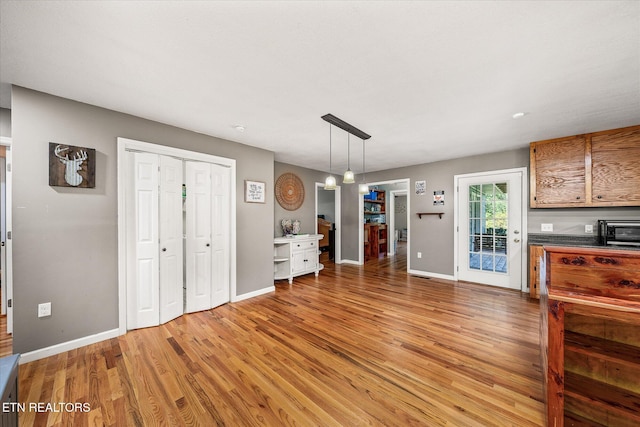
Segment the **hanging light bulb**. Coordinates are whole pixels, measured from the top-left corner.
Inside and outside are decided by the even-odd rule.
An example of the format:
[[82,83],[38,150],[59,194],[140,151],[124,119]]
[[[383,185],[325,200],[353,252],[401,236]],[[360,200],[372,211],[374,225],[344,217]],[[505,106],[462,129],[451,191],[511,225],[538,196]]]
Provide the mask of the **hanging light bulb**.
[[362,166],[363,170],[362,177],[362,182],[359,186],[359,194],[366,194],[370,193],[368,185],[365,182],[365,142],[363,138],[362,143],[362,151],[363,155],[362,160]]
[[335,190],[336,188],[336,179],[332,174],[332,166],[331,162],[332,152],[331,127],[331,123],[330,126],[330,158],[329,165],[330,173],[329,175],[325,180],[324,190]]
[[351,184],[355,182],[354,175],[353,171],[350,168],[350,133],[346,133],[348,134],[348,168],[345,172],[343,178],[343,183],[346,184]]

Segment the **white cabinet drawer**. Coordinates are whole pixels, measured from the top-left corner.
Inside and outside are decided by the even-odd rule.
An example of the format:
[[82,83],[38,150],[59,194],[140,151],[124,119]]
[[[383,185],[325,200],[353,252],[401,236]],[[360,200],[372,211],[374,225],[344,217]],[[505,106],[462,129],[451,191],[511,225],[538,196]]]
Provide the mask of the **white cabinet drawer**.
[[316,241],[308,241],[306,242],[294,242],[292,251],[305,250],[317,247],[318,242]]

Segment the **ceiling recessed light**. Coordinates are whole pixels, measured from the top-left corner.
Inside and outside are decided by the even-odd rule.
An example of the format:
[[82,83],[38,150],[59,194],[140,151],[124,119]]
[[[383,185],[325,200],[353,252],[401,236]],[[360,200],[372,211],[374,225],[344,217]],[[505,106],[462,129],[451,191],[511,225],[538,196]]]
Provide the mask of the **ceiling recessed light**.
[[522,117],[529,113],[523,112],[518,112],[512,115],[513,120],[514,119],[517,119]]
[[245,127],[241,125],[235,125],[233,126],[235,130],[239,132],[243,132],[245,131]]

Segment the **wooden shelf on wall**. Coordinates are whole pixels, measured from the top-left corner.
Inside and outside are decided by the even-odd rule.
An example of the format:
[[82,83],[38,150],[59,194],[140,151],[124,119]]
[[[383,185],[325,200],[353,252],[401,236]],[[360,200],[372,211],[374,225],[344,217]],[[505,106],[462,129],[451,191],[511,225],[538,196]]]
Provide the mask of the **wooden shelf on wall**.
[[417,213],[417,214],[419,217],[421,219],[423,215],[438,215],[441,220],[443,213],[445,212],[420,212],[422,213]]

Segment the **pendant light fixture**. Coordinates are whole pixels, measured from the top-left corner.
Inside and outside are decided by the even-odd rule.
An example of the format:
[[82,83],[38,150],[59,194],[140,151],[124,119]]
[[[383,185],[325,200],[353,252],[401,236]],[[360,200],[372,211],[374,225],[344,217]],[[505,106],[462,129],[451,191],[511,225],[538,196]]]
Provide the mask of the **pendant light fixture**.
[[359,186],[359,194],[363,195],[369,193],[369,187],[366,183],[365,170],[365,142],[363,138],[362,143],[362,170],[363,168],[362,177],[362,182]]
[[364,175],[364,159],[365,155],[364,146],[364,141],[372,137],[371,136],[359,129],[331,114],[326,114],[320,118],[330,123],[330,173],[325,182],[325,189],[330,190],[334,190],[336,187],[336,179],[333,177],[331,167],[331,147],[332,143],[331,138],[331,125],[334,125],[344,130],[348,133],[348,168],[344,175],[343,183],[348,184],[355,182],[354,175],[350,168],[350,140],[349,138],[351,134],[362,139],[363,143],[363,183],[359,187],[360,194],[364,194],[368,193],[368,186],[364,184],[365,180]]
[[343,178],[343,183],[346,184],[352,184],[355,182],[354,175],[353,171],[350,168],[350,135],[351,134],[347,133],[348,137],[348,168],[345,172]]
[[327,190],[335,190],[336,188],[336,179],[332,174],[332,125],[330,124],[330,148],[329,171],[329,175],[325,180],[325,184],[324,189]]

